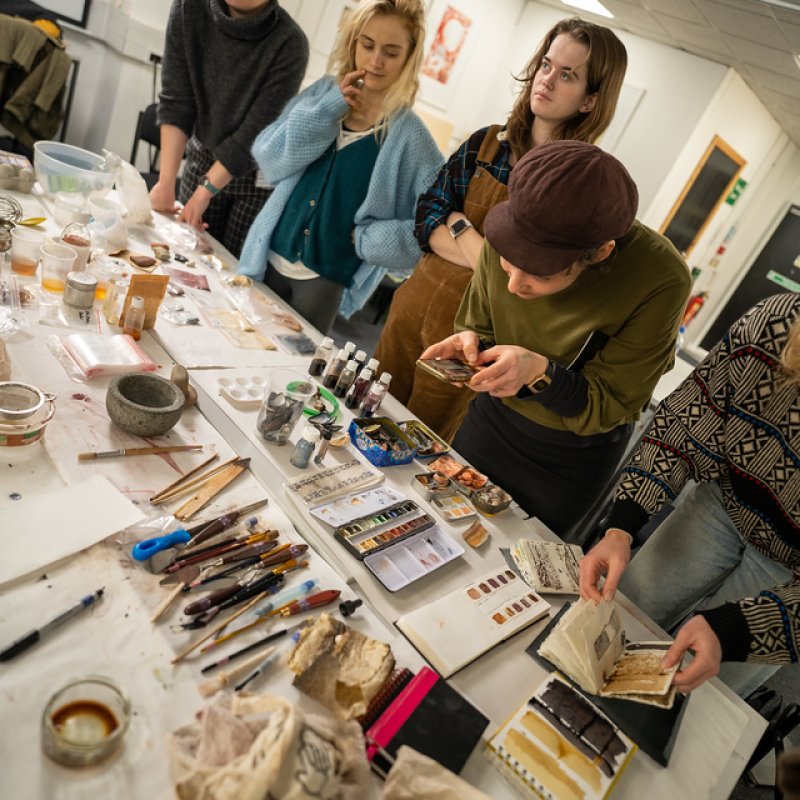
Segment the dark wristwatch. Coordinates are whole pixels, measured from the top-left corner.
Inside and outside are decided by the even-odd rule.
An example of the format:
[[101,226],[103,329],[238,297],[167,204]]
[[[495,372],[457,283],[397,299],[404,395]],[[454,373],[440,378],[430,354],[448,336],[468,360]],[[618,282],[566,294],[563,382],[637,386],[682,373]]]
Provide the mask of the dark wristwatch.
[[548,361],[547,365],[544,372],[534,378],[531,382],[527,384],[528,389],[533,393],[538,393],[543,391],[549,387],[555,374],[555,365],[552,361]]
[[459,219],[449,226],[449,231],[452,238],[456,239],[468,229],[474,227],[467,219]]
[[214,185],[211,181],[208,175],[204,175],[200,184],[204,189],[210,193],[213,198],[219,195],[222,190]]

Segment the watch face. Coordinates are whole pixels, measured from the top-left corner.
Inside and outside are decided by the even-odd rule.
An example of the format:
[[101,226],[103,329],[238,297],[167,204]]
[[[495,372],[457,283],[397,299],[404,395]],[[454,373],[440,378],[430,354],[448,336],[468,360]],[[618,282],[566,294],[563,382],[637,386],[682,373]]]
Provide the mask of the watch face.
[[449,229],[454,239],[470,226],[466,220],[460,219],[451,225]]
[[541,377],[531,384],[530,383],[530,388],[537,392],[540,392],[546,389],[550,386],[550,380],[545,377]]

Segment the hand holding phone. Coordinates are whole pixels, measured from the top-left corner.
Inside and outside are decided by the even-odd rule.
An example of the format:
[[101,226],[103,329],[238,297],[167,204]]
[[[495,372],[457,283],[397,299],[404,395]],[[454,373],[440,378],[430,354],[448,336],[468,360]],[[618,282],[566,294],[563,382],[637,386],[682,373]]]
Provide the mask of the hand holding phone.
[[416,363],[424,370],[441,380],[450,383],[468,383],[471,379],[478,369],[459,359],[418,359]]

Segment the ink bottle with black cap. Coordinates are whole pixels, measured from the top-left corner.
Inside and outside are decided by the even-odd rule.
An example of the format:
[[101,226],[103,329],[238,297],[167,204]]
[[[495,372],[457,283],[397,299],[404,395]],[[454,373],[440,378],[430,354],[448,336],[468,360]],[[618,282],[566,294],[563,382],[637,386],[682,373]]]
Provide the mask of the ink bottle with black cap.
[[332,354],[334,343],[330,337],[325,337],[317,347],[310,364],[308,372],[310,376],[318,377],[322,375]]
[[323,386],[330,389],[334,388],[348,360],[348,354],[345,348],[341,348],[338,352],[336,356],[328,362],[327,366],[323,374],[322,380]]

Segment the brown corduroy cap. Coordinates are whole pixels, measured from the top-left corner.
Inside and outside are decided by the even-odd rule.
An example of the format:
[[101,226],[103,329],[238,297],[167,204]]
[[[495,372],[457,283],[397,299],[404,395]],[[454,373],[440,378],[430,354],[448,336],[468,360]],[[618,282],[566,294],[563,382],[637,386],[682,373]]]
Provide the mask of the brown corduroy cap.
[[493,248],[513,266],[537,276],[553,275],[569,267],[584,253],[610,240],[615,240],[628,233],[634,221],[638,205],[638,193],[635,183],[623,165],[615,158],[594,145],[577,141],[557,141],[534,147],[513,168],[508,185],[509,199],[490,209],[484,227],[486,237]]

